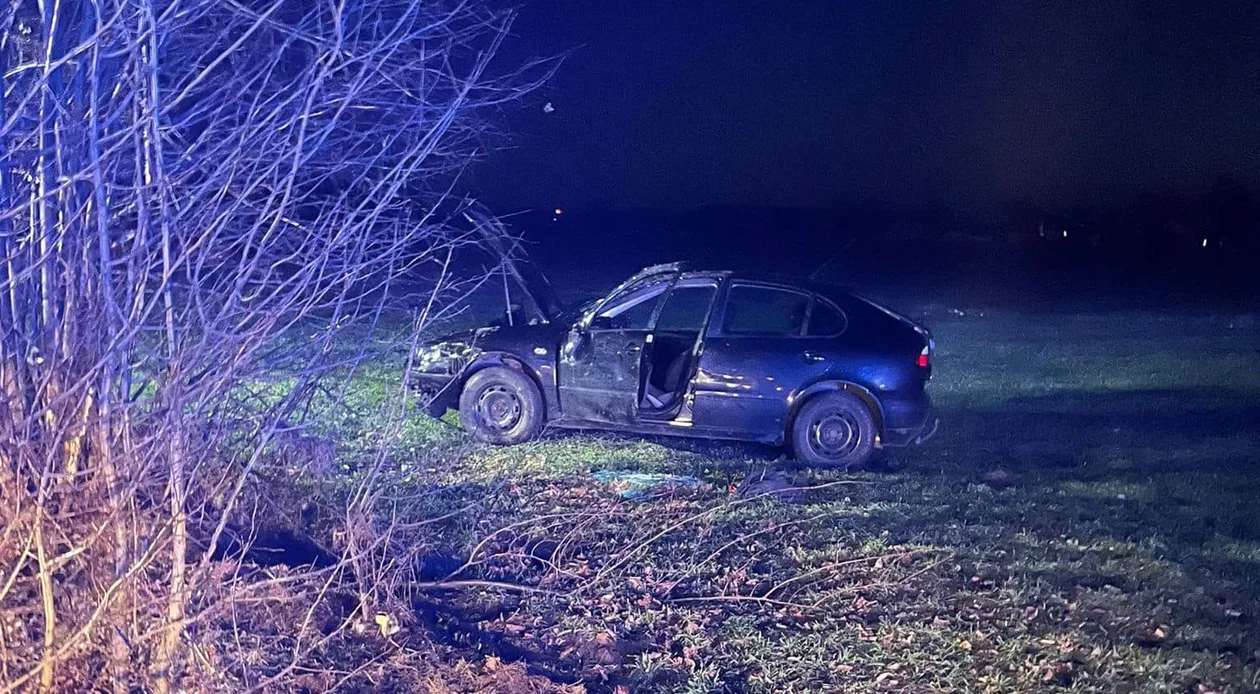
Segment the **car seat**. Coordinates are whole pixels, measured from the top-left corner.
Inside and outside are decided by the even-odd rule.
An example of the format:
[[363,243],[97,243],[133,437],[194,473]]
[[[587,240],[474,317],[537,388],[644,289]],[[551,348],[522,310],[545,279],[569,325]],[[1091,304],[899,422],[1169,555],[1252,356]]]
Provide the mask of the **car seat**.
[[653,383],[650,371],[645,380],[644,399],[646,407],[659,410],[668,408],[675,402],[682,388],[682,382],[685,375],[691,354],[689,350],[684,350],[673,359],[666,370],[660,388]]

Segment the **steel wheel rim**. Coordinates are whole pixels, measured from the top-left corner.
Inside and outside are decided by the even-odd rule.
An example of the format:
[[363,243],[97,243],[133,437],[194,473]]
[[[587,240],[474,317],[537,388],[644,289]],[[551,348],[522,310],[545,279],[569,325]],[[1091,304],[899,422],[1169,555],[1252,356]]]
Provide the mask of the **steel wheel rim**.
[[478,398],[477,407],[479,418],[482,422],[499,431],[507,431],[512,429],[520,422],[523,408],[519,396],[512,390],[503,386],[492,386],[482,391]]
[[812,421],[809,428],[808,442],[812,450],[821,457],[839,460],[850,456],[858,449],[862,442],[862,433],[858,421],[847,412],[839,411],[823,412]]

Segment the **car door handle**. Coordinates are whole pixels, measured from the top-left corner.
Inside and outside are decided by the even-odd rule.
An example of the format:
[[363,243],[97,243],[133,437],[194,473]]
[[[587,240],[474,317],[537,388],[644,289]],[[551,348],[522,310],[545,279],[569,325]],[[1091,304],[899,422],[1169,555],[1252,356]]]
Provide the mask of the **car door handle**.
[[626,347],[626,352],[633,354],[640,353],[643,349],[641,345],[631,344]]
[[824,355],[811,351],[807,350],[802,355],[805,361],[812,363],[817,363],[827,360]]

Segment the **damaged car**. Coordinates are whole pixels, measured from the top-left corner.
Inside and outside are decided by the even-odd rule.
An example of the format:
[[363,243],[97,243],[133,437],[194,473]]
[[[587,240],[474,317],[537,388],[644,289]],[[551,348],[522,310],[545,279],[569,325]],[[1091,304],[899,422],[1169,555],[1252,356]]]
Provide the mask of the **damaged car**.
[[647,267],[599,298],[567,311],[559,307],[541,275],[513,272],[535,307],[534,316],[509,315],[504,323],[444,338],[424,347],[416,357],[421,380],[435,390],[429,410],[436,417],[455,407],[463,426],[478,439],[497,444],[517,444],[534,438],[547,426],[749,441],[789,447],[798,459],[813,465],[847,467],[863,464],[881,448],[917,444],[935,432],[936,420],[927,390],[936,345],[926,327],[845,289],[730,271],[709,271],[675,263]]

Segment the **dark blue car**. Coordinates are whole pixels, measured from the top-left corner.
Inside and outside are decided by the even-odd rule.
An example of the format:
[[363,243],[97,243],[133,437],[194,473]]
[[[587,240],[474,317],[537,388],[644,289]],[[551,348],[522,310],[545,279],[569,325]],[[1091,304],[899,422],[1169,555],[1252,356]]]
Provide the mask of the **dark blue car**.
[[[925,327],[847,290],[725,271],[702,271],[680,263],[648,267],[600,298],[567,313],[534,290],[537,316],[450,337],[425,347],[417,357],[422,380],[439,388],[430,408],[435,415],[457,405],[463,426],[481,440],[511,445],[533,439],[545,425],[753,441],[790,446],[798,459],[817,465],[852,466],[865,462],[878,448],[916,444],[934,432],[936,422],[925,386],[931,378],[934,342]],[[538,289],[540,282],[521,282]]]

